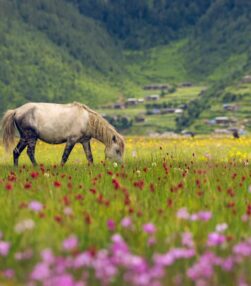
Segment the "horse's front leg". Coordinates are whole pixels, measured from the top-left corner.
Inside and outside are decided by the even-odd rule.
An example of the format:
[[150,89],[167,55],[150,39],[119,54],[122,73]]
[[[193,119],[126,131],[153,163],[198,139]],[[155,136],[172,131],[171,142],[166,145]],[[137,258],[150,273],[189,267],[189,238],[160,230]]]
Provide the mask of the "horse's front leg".
[[82,143],[85,153],[87,159],[89,163],[93,163],[93,158],[91,149],[90,140],[89,141],[85,141]]
[[65,147],[61,162],[61,165],[64,165],[67,161],[70,154],[72,150],[75,145],[75,143],[71,142],[67,142]]

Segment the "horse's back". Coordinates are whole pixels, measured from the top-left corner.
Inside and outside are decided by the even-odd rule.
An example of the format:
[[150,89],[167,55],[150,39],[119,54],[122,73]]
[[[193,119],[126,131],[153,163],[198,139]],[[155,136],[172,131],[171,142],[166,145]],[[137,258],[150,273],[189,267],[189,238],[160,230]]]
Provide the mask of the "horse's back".
[[15,116],[17,123],[21,125],[20,128],[31,128],[37,131],[41,139],[49,143],[57,143],[64,142],[67,138],[72,136],[74,137],[81,136],[81,134],[87,126],[88,118],[88,112],[85,110],[74,104],[65,104],[43,103],[28,103],[16,109],[16,116]]

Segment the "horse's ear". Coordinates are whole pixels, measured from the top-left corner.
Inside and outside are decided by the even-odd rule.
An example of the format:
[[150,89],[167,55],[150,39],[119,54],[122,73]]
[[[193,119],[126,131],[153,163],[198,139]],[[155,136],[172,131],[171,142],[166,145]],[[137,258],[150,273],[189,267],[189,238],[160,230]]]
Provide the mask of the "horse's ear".
[[117,143],[117,139],[115,135],[113,135],[112,139],[113,143]]

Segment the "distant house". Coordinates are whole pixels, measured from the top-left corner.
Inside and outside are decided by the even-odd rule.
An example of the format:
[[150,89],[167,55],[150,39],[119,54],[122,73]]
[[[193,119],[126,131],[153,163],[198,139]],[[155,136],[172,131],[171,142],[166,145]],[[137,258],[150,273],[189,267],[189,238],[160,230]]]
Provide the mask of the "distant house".
[[155,108],[151,110],[147,110],[147,115],[156,115],[161,114],[161,110],[157,108]]
[[135,117],[135,122],[139,123],[144,122],[145,122],[145,117],[143,115],[139,115]]
[[145,100],[148,101],[158,101],[160,97],[160,96],[156,94],[157,95],[153,94],[155,95],[151,95],[145,96]]
[[161,114],[168,114],[175,113],[175,110],[177,109],[173,108],[164,108],[161,110]]
[[222,135],[231,134],[231,132],[229,130],[225,129],[215,129],[214,132],[215,134]]
[[124,109],[125,107],[126,106],[122,103],[116,103],[113,105],[113,109]]
[[139,98],[138,101],[139,104],[144,103],[145,99],[144,101],[144,98]]
[[142,88],[145,90],[167,90],[171,87],[167,84],[149,84],[151,85],[147,85]]
[[216,117],[215,120],[216,124],[221,125],[227,125],[233,123],[234,123],[237,121],[228,117],[223,117],[223,116],[221,117]]
[[251,83],[251,75],[247,75],[243,77],[241,81],[243,83]]
[[240,108],[236,105],[234,104],[223,104],[223,106],[224,110],[229,111],[236,111]]
[[178,109],[180,108],[174,110],[176,111],[173,113],[177,114],[180,114],[184,112],[183,109]]
[[215,125],[216,124],[216,120],[214,119],[208,119],[210,120],[206,120],[203,122],[209,125]]
[[180,82],[179,87],[191,87],[194,85],[190,82],[182,82],[184,83],[181,83]]
[[129,98],[127,99],[125,104],[127,105],[125,106],[134,106],[138,104],[138,99],[136,98]]
[[182,130],[181,133],[181,134],[185,136],[189,136],[194,137],[196,134],[194,132],[186,130]]

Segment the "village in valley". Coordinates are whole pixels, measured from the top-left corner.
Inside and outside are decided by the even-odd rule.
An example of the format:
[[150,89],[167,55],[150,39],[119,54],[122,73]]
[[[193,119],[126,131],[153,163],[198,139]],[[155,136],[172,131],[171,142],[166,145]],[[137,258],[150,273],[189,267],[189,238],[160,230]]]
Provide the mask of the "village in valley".
[[202,112],[202,113],[189,128],[177,131],[176,124],[177,118],[182,115],[196,98],[204,96],[207,91],[207,87],[202,85],[195,85],[191,82],[184,82],[176,85],[166,84],[149,84],[142,87],[142,92],[143,96],[137,97],[121,98],[113,104],[109,104],[101,107],[100,111],[103,116],[118,129],[125,134],[137,134],[153,136],[176,136],[180,134],[191,136],[199,134],[232,135],[237,138],[242,135],[247,133],[251,128],[250,106],[251,92],[251,75],[245,75],[238,84],[226,88],[221,96],[221,101],[217,100],[210,108]]

